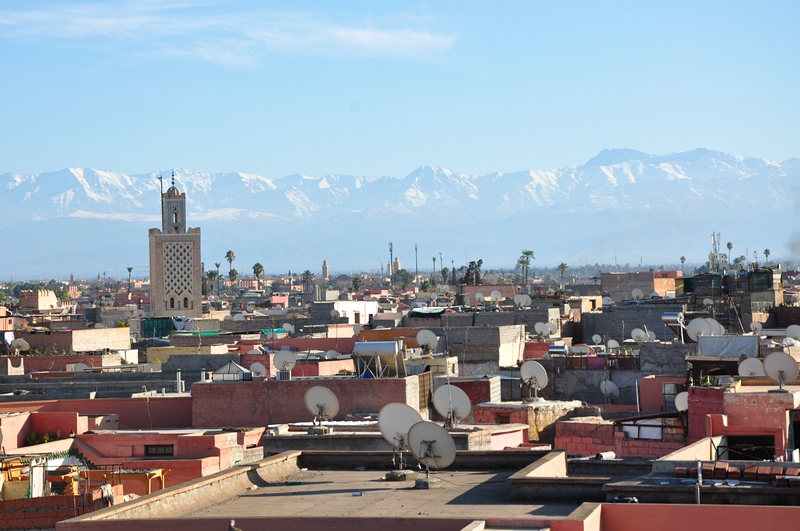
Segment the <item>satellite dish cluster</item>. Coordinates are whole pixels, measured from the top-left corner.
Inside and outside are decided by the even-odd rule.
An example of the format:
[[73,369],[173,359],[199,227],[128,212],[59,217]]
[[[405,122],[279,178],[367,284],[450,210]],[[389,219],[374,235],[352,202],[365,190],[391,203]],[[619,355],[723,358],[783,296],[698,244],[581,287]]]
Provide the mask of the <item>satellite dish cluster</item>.
[[545,323],[543,322],[537,322],[534,327],[536,333],[543,338],[548,338],[558,330],[558,327],[554,323],[550,322]]
[[685,327],[687,335],[695,342],[697,342],[700,336],[720,336],[725,335],[726,331],[724,327],[719,322],[712,318],[696,318],[691,320]]
[[634,328],[631,332],[631,338],[635,341],[640,344],[646,342],[654,342],[657,338],[655,332],[651,331],[646,331],[642,329],[638,328]]

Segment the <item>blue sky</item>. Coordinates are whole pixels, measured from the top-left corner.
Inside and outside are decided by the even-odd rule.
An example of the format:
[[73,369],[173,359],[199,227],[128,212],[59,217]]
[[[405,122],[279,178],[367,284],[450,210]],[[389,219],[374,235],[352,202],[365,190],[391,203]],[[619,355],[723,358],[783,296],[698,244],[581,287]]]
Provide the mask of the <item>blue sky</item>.
[[800,42],[798,2],[431,2],[383,3],[333,2],[142,2],[0,2],[0,117],[0,172],[45,172],[74,165],[134,173],[177,167],[213,172],[248,171],[274,178],[293,173],[317,175],[335,173],[404,176],[420,165],[437,165],[468,173],[553,168],[583,163],[604,148],[627,147],[659,154],[702,147],[777,160],[800,156]]

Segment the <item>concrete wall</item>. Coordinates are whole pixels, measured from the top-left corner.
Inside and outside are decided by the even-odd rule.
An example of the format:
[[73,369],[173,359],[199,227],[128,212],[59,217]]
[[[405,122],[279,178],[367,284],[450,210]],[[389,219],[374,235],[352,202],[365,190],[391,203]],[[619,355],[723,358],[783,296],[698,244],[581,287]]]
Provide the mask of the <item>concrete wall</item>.
[[495,361],[502,367],[516,366],[523,359],[524,345],[524,327],[520,325],[509,325],[511,326],[453,328],[445,330],[447,341],[448,355],[458,357],[459,361],[476,362]]
[[686,345],[678,343],[673,344],[645,343],[639,348],[640,364],[641,372],[645,375],[649,375],[677,377],[686,376],[687,370],[686,356],[697,348],[693,345]]
[[630,338],[630,332],[635,328],[644,329],[645,325],[648,331],[654,331],[658,340],[672,341],[676,337],[675,333],[664,324],[661,318],[664,312],[679,312],[684,311],[684,305],[663,303],[654,304],[641,303],[637,304],[613,305],[600,312],[591,312],[583,315],[584,329],[584,337],[591,338],[594,334],[598,334],[609,339],[614,339],[621,343],[625,340]]
[[51,371],[66,371],[68,364],[84,363],[89,367],[97,367],[119,365],[121,358],[119,354],[111,354],[107,355],[44,355],[40,356],[34,355],[29,355],[18,357],[10,357],[4,356],[0,357],[0,361],[4,361],[8,359],[13,363],[18,364],[21,359],[24,363],[24,369],[25,375],[32,372]]

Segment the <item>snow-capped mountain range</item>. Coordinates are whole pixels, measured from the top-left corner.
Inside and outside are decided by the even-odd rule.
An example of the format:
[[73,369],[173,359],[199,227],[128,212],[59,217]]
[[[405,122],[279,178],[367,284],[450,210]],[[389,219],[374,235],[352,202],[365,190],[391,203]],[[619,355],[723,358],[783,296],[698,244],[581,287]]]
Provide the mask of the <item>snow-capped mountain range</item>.
[[[674,263],[684,254],[688,262],[703,263],[710,249],[710,232],[721,232],[723,241],[733,241],[735,255],[771,248],[773,257],[791,256],[792,227],[798,222],[797,199],[800,194],[800,158],[777,162],[702,149],[659,156],[628,149],[604,150],[583,165],[558,169],[472,175],[432,166],[420,167],[404,178],[338,175],[315,176],[291,175],[276,180],[248,173],[211,174],[175,168],[175,184],[187,194],[189,225],[203,228],[203,256],[208,268],[232,248],[238,257],[233,266],[246,274],[257,260],[270,272],[317,270],[326,258],[334,271],[376,270],[389,259],[387,243],[392,240],[405,268],[414,269],[414,242],[423,250],[419,270],[431,270],[433,257],[443,251],[446,265],[460,266],[467,259],[483,258],[488,267],[511,267],[524,247],[536,250],[534,267],[591,262]],[[159,174],[168,187],[172,171],[134,175],[88,168],[70,168],[49,173],[0,175],[4,214],[0,221],[7,253],[0,260],[0,278],[65,278],[71,271],[84,278],[105,271],[111,276],[126,276],[126,266],[136,265],[136,276],[147,276],[147,228],[160,226]]]

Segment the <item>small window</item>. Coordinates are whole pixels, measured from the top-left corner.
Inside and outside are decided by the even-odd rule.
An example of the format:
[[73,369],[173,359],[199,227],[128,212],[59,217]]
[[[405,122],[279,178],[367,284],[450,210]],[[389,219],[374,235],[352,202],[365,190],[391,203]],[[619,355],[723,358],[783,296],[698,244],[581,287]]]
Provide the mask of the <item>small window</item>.
[[169,302],[170,308],[170,309],[174,309],[175,307],[175,303],[174,298],[170,298],[170,304]]
[[183,302],[183,306],[184,308],[188,308],[189,307],[188,298],[186,297],[184,297]]
[[663,412],[672,412],[677,411],[675,404],[675,397],[678,393],[677,384],[673,383],[662,383],[663,407]]
[[174,456],[174,445],[145,445],[145,456],[152,457]]

